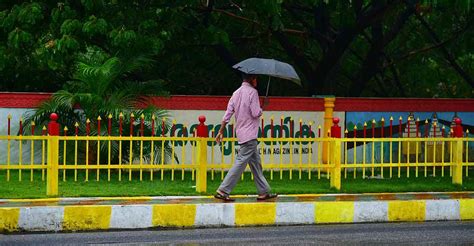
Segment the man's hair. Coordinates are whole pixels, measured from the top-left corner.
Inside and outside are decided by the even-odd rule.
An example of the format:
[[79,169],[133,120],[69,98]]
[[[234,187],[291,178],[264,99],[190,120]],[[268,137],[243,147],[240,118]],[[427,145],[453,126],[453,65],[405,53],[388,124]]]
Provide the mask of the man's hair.
[[250,74],[242,73],[242,79],[245,81],[250,81],[258,76],[254,74]]

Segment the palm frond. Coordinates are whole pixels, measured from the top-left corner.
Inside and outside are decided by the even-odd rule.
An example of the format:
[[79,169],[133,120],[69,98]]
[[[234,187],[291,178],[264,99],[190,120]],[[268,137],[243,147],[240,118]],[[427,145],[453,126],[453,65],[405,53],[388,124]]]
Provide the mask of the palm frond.
[[77,113],[68,105],[62,104],[57,101],[51,100],[47,100],[40,104],[40,106],[36,109],[25,112],[23,116],[25,118],[24,123],[24,132],[31,132],[32,122],[35,122],[35,131],[37,134],[40,133],[43,126],[47,126],[50,120],[51,113],[56,113],[59,117],[58,122],[62,126],[73,125],[73,123],[79,120]]
[[[127,79],[131,73],[147,68],[153,61],[149,56],[141,55],[124,60],[117,57],[108,57],[99,50],[88,48],[86,54],[79,55],[72,81],[68,82],[66,89],[54,93],[50,100],[44,102],[36,109],[25,114],[25,125],[29,130],[33,121],[38,125],[47,125],[50,114],[54,112],[58,114],[61,127],[68,126],[70,136],[74,134],[75,122],[79,123],[78,129],[80,135],[84,135],[86,128],[86,119],[90,119],[90,135],[109,135],[108,115],[112,115],[110,133],[115,136],[119,135],[119,115],[123,112],[122,127],[124,136],[130,135],[130,125],[134,126],[133,135],[139,135],[141,122],[140,115],[145,114],[144,129],[144,136],[152,136],[151,115],[155,114],[155,135],[161,127],[163,118],[168,116],[167,112],[153,107],[149,107],[137,110],[137,106],[149,105],[144,95],[151,95],[164,94],[161,80],[143,81],[131,81]],[[108,151],[108,141],[98,141],[89,143],[97,147],[88,149],[96,153],[89,153],[89,156],[97,156],[97,151],[101,151],[99,156],[106,156]],[[131,151],[136,157],[140,150],[139,141],[134,141],[130,151],[130,145],[123,146],[122,153],[122,161],[126,161]],[[171,148],[168,140],[164,145],[158,144],[153,147],[155,152],[161,154],[161,147],[166,159],[171,156]],[[117,141],[113,141],[111,155],[117,162],[119,149]],[[166,132],[170,128],[171,124],[168,119],[165,123]],[[101,129],[98,133],[98,116],[101,116]],[[144,149],[150,154],[152,144]],[[129,117],[132,112],[135,116],[134,121]],[[96,160],[103,164],[103,160]]]
[[128,59],[125,59],[125,61],[122,66],[122,72],[125,73],[130,73],[153,67],[155,60],[150,57],[152,56],[148,55],[138,55],[140,56],[135,56]]

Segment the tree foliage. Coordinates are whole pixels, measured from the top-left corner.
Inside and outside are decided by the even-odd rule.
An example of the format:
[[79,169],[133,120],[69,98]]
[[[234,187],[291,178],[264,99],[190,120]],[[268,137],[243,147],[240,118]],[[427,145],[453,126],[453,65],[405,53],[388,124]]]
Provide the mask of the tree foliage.
[[473,26],[472,5],[470,0],[345,0],[263,0],[259,1],[239,0],[217,1],[213,0],[139,1],[97,0],[65,1],[17,1],[8,0],[0,2],[0,77],[2,90],[17,91],[57,91],[74,77],[75,66],[80,56],[92,47],[108,55],[125,61],[134,56],[146,54],[152,62],[149,69],[127,73],[128,78],[141,81],[162,80],[171,94],[204,94],[219,95],[230,94],[239,84],[238,74],[230,67],[241,60],[253,56],[274,58],[293,64],[302,79],[302,89],[284,81],[273,81],[270,94],[280,96],[333,94],[339,96],[442,97],[472,97],[474,84]]

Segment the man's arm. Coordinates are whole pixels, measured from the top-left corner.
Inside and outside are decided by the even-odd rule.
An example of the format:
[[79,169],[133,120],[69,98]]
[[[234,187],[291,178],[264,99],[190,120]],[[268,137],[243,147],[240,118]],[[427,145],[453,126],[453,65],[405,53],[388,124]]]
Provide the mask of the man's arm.
[[221,124],[221,128],[220,128],[218,133],[216,136],[216,140],[219,144],[222,140],[223,136],[223,132],[227,124],[232,116],[234,112],[234,97],[231,97],[228,104],[227,109],[223,117]]
[[261,116],[262,114],[262,109],[260,106],[259,98],[258,96],[258,92],[257,94],[256,90],[254,94],[253,92],[250,98],[250,104],[249,104],[252,117],[257,118]]

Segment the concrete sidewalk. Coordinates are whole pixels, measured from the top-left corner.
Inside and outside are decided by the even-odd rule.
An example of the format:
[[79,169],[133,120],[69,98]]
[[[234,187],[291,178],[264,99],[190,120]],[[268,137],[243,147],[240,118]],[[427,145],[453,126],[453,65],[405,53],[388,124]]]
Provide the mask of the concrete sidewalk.
[[173,197],[144,197],[82,198],[18,199],[0,199],[0,232],[31,231],[70,231],[124,229],[143,229],[157,227],[204,227],[278,225],[330,223],[351,223],[405,221],[462,220],[474,220],[474,192],[434,192],[432,193],[389,193],[367,194],[326,194],[282,195],[273,201],[257,202],[255,196],[233,196],[238,199],[233,203],[223,203],[211,197],[196,196],[192,197],[177,196]]

